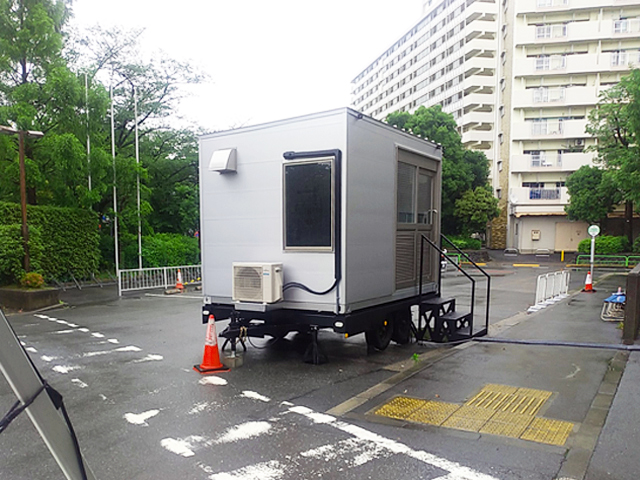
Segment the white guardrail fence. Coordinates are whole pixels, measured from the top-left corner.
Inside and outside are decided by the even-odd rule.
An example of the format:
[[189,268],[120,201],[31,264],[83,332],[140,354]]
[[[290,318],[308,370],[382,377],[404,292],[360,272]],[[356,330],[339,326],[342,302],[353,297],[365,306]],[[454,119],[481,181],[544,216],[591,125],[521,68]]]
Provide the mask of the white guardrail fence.
[[538,276],[536,287],[536,291],[535,304],[527,310],[530,313],[538,311],[567,297],[569,288],[570,273],[567,269]]
[[175,287],[179,271],[181,272],[182,282],[185,286],[201,284],[201,265],[193,265],[189,266],[183,266],[150,268],[119,270],[118,275],[118,291],[121,296],[122,292],[147,289],[154,289]]

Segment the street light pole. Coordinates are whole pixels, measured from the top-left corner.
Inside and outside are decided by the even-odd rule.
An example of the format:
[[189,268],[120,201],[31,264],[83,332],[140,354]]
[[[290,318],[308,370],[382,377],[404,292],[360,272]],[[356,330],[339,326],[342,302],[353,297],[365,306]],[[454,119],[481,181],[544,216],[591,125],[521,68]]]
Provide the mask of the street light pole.
[[32,138],[41,138],[45,133],[38,131],[31,131],[19,130],[5,126],[0,126],[0,134],[18,135],[19,145],[19,171],[20,193],[20,201],[21,207],[23,247],[24,251],[23,266],[25,272],[29,272],[30,268],[29,243],[29,237],[27,220],[26,183],[25,150],[25,137]]

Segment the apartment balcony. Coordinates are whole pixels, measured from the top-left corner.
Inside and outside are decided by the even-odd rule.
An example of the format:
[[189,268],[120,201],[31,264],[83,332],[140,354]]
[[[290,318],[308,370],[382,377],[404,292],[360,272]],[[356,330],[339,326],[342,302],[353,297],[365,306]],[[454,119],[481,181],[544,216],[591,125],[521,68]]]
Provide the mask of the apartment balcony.
[[516,5],[516,14],[521,15],[533,13],[545,13],[573,9],[595,9],[600,10],[601,8],[614,7],[633,6],[637,5],[637,0],[519,0]]
[[498,28],[496,20],[490,20],[478,19],[480,20],[475,20],[470,23],[466,25],[465,30],[464,28],[465,37],[468,41],[478,37],[491,38],[495,38]]
[[510,158],[510,168],[513,173],[519,173],[566,172],[572,172],[584,165],[593,165],[593,158],[592,154],[579,152],[573,153],[559,153],[552,151],[543,151],[538,154],[526,155],[515,155]]
[[496,67],[496,58],[475,56],[464,62],[465,76],[466,77],[482,72],[494,71]]
[[546,121],[536,121],[514,122],[511,135],[513,140],[534,140],[576,138],[583,138],[589,135],[585,133],[585,128],[587,124],[587,119],[573,120],[550,119]]
[[485,130],[473,129],[462,133],[462,143],[467,147],[473,148],[474,145],[483,144],[491,144],[494,140],[494,130]]
[[[471,40],[465,44],[464,49],[465,55],[469,55],[475,52],[490,51],[495,52],[497,49],[497,39],[488,39],[476,38]],[[477,55],[477,53],[474,54]]]
[[576,54],[572,55],[551,55],[545,58],[539,57],[530,57],[514,63],[515,77],[524,76],[565,75],[595,72],[609,69],[611,62],[607,54],[602,54],[599,63],[597,54]]
[[556,87],[529,89],[519,92],[513,96],[513,104],[514,108],[535,108],[561,106],[563,105],[572,106],[592,106],[597,104],[598,98],[595,87],[582,87],[573,86],[569,87]]
[[537,188],[521,187],[511,187],[509,199],[512,205],[535,206],[567,205],[570,201],[566,187]]
[[482,75],[472,74],[465,78],[462,83],[462,87],[465,92],[474,92],[483,88],[496,88],[496,80],[497,80],[495,75]]
[[480,1],[476,1],[466,6],[464,13],[466,22],[470,22],[479,18],[485,18],[496,15],[496,7],[495,3],[484,2]]
[[496,102],[496,97],[495,93],[472,93],[464,96],[462,101],[465,109],[470,109],[472,110],[484,106],[489,106],[493,107]]
[[494,112],[483,112],[473,111],[462,115],[462,117],[458,120],[458,124],[464,127],[468,127],[473,125],[477,126],[483,124],[493,124],[495,120],[495,116]]

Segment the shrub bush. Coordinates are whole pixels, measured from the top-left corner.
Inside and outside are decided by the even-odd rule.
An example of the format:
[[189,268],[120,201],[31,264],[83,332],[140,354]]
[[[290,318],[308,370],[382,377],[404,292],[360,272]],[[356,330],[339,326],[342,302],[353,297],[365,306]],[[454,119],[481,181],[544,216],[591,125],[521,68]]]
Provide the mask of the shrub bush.
[[[629,243],[627,237],[623,236],[612,236],[602,235],[595,238],[595,254],[599,254],[603,255],[610,254],[616,254],[629,251]],[[591,238],[588,238],[581,241],[578,246],[578,253],[590,253]]]
[[20,283],[23,287],[28,288],[36,289],[38,288],[42,288],[44,284],[43,276],[35,272],[26,273],[21,279]]
[[[482,245],[481,240],[469,237],[457,236],[455,237],[448,237],[455,246],[462,250],[477,250],[481,249]],[[443,248],[447,248],[447,242],[443,242]]]
[[634,240],[632,250],[635,253],[640,253],[640,236],[639,236]]
[[[200,263],[200,252],[198,239],[178,234],[162,233],[142,237],[142,246],[143,262],[145,267],[155,267],[189,265],[195,265]],[[137,260],[134,268],[137,267]]]

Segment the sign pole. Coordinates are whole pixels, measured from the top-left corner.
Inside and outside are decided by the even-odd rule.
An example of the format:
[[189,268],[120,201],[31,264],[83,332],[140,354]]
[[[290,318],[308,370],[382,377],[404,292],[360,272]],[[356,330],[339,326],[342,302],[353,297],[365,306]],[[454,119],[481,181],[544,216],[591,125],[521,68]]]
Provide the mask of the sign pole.
[[597,225],[591,225],[588,229],[588,233],[591,237],[590,260],[590,270],[593,279],[594,274],[594,270],[595,244],[595,240],[596,236],[600,233],[600,227]]

